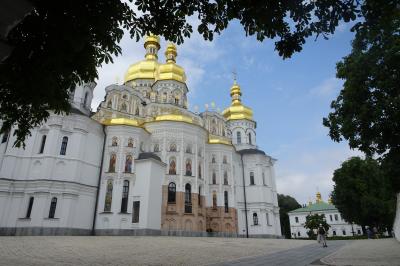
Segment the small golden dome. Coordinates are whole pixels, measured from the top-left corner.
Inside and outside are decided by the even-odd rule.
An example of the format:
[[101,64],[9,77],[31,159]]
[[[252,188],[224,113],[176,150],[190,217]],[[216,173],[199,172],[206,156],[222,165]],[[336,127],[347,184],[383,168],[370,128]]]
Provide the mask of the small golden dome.
[[166,50],[165,54],[166,58],[166,63],[159,66],[158,79],[159,80],[174,80],[179,81],[184,83],[186,80],[186,75],[183,68],[175,63],[176,61],[177,54],[177,50],[175,45],[171,43],[169,43]]
[[240,98],[242,94],[240,86],[236,83],[235,79],[234,84],[231,88],[230,93],[232,99],[232,103],[231,106],[224,110],[222,114],[227,120],[238,120],[245,119],[253,121],[253,113],[252,109],[243,105]]
[[316,201],[317,203],[322,201],[321,193],[319,192],[317,192],[316,197]]
[[158,36],[151,34],[150,35],[146,37],[144,44],[144,46],[145,50],[148,46],[152,44],[152,45],[156,46],[159,51],[160,47],[160,40],[159,36]]

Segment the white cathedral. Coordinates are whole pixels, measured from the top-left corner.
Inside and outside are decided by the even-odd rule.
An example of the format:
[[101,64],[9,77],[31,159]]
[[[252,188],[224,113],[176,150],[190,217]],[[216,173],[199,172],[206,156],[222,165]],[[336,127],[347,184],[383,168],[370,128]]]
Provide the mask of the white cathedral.
[[145,59],[130,66],[126,73],[123,85],[114,84],[105,88],[106,95],[94,114],[90,110],[95,83],[77,86],[71,96],[71,111],[69,115],[51,114],[47,121],[32,130],[32,134],[26,141],[26,149],[12,147],[15,140],[12,129],[0,136],[0,235],[146,235],[225,236],[280,237],[281,233],[274,168],[274,159],[258,149],[256,142],[256,123],[251,109],[241,103],[241,87],[235,82],[230,91],[232,104],[221,113],[211,109],[200,113],[188,110],[186,76],[183,68],[176,64],[177,50],[173,44],[168,44],[165,52],[166,63],[158,62],[160,43],[158,36],[147,36],[144,45],[146,52]]

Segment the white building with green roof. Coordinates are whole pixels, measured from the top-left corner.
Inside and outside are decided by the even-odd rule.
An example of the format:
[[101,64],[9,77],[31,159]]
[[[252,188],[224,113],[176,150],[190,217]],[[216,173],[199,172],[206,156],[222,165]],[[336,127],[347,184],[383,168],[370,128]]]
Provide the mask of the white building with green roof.
[[362,228],[360,225],[349,223],[342,218],[338,210],[335,206],[331,204],[329,199],[327,204],[327,202],[322,201],[321,194],[318,192],[316,196],[316,200],[314,204],[310,201],[307,206],[288,212],[289,217],[290,227],[292,238],[304,238],[308,237],[307,232],[309,230],[304,227],[306,220],[307,215],[314,214],[324,214],[326,221],[330,226],[328,232],[328,236],[343,236],[362,235]]

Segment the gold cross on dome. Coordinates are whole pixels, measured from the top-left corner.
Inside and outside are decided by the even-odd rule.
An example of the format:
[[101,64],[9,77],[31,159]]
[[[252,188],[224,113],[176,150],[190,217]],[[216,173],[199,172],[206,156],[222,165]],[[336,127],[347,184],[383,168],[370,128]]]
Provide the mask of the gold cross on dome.
[[237,77],[237,73],[235,69],[233,69],[232,72],[234,82],[236,85]]

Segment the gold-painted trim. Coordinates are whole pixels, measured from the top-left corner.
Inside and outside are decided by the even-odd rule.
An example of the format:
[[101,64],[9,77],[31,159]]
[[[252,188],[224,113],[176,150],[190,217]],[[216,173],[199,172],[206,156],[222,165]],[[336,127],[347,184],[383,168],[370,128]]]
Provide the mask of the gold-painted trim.
[[156,121],[171,121],[184,122],[192,124],[194,124],[193,120],[191,117],[184,115],[178,115],[168,114],[166,115],[161,115],[156,117],[155,120]]
[[103,125],[111,126],[116,125],[125,125],[129,126],[142,127],[143,123],[141,123],[138,121],[133,119],[123,118],[113,118],[111,119],[106,119],[100,123],[104,124]]

